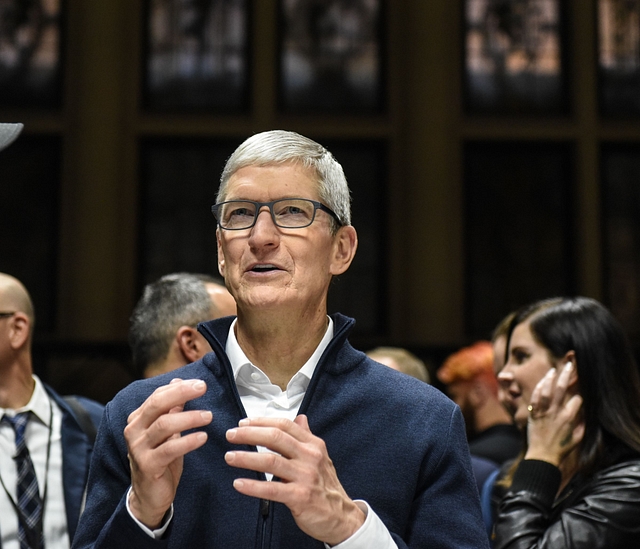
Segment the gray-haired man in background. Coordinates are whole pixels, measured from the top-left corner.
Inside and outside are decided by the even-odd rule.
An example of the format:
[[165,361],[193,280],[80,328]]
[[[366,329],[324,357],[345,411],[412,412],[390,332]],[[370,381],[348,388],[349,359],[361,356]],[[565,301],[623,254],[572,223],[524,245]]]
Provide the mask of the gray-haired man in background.
[[134,310],[130,320],[129,340],[136,370],[146,378],[168,372],[195,361],[211,351],[211,347],[204,337],[198,332],[197,325],[201,322],[237,314],[235,301],[224,285],[221,279],[206,275],[186,273],[172,273],[164,276],[145,287],[143,293]]

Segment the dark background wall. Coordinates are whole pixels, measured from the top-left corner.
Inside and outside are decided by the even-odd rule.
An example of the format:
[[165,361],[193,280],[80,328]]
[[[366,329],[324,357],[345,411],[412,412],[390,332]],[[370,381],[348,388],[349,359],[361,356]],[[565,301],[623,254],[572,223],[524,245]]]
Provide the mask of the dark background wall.
[[[363,350],[381,344],[408,346],[436,367],[448,352],[475,339],[488,337],[493,326],[513,308],[528,300],[560,293],[585,294],[619,306],[631,333],[635,333],[636,296],[613,291],[608,251],[620,240],[607,231],[605,180],[633,180],[639,157],[634,147],[640,140],[640,125],[630,117],[601,117],[598,100],[596,1],[570,0],[564,3],[563,73],[567,81],[566,110],[554,113],[474,114],[465,109],[462,0],[395,0],[386,2],[381,23],[383,106],[379,112],[319,115],[283,113],[278,102],[278,37],[281,30],[276,0],[261,0],[251,3],[248,109],[242,113],[152,111],[141,106],[146,14],[142,0],[70,1],[63,2],[63,65],[60,107],[35,109],[0,105],[0,120],[25,122],[22,138],[0,156],[0,212],[6,221],[16,205],[35,203],[0,233],[0,269],[20,277],[33,293],[40,319],[35,346],[37,371],[63,392],[80,392],[105,401],[132,378],[126,344],[128,317],[144,283],[172,268],[212,270],[213,256],[194,257],[188,243],[199,237],[198,251],[213,243],[214,220],[208,216],[221,166],[228,152],[253,132],[278,128],[295,130],[326,144],[343,163],[354,190],[355,226],[362,229],[359,262],[350,278],[337,282],[332,297],[334,306],[361,319],[352,341]],[[618,251],[629,261],[628,277],[634,279],[633,244]],[[188,182],[210,182],[210,190],[189,189]],[[634,240],[637,226],[622,228],[623,237]],[[29,176],[31,166],[37,166],[50,178]],[[198,230],[187,235],[180,232],[190,220]],[[173,186],[171,174],[190,174]]]

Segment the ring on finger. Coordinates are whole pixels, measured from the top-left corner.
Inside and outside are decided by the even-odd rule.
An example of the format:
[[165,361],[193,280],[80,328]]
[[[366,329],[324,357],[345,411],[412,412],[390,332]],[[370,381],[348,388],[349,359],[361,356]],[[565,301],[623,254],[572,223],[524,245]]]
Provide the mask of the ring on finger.
[[538,410],[534,405],[530,404],[527,408],[531,419],[537,419],[542,416],[541,415]]

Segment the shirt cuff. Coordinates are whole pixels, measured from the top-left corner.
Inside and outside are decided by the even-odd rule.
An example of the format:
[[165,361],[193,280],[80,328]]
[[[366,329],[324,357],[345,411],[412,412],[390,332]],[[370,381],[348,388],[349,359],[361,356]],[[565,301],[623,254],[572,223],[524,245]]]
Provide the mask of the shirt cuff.
[[397,545],[391,536],[388,530],[382,521],[365,501],[359,500],[355,500],[356,505],[365,513],[366,518],[363,524],[351,537],[335,546],[330,546],[325,543],[325,549],[398,549]]
[[149,536],[156,540],[160,539],[164,534],[168,527],[173,517],[173,503],[167,512],[164,517],[160,528],[153,530],[150,529],[138,520],[133,514],[129,505],[129,499],[132,488],[131,486],[126,493],[126,509],[130,516],[139,527]]

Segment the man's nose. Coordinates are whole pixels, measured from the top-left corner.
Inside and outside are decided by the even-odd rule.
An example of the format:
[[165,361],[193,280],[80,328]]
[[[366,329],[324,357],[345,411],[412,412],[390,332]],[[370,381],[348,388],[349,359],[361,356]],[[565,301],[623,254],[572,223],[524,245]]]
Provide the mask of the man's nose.
[[255,225],[266,222],[272,224],[270,225],[275,226],[271,212],[268,206],[262,206],[256,215],[256,220]]
[[268,207],[263,206],[257,214],[255,223],[251,230],[251,234],[250,237],[253,242],[257,243],[261,243],[265,240],[272,240],[278,236],[278,229],[274,222],[270,211]]

